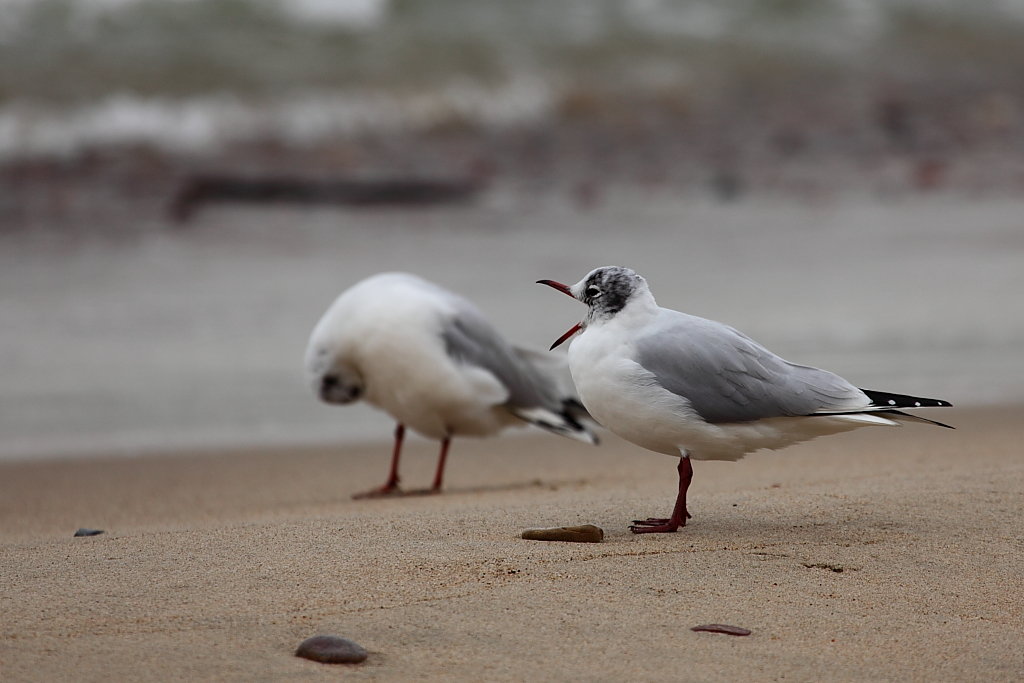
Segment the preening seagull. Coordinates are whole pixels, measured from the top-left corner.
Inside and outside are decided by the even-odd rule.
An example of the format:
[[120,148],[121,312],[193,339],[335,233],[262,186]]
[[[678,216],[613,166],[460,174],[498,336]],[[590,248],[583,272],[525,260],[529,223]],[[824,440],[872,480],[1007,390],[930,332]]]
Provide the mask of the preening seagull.
[[450,440],[455,436],[490,436],[511,425],[533,424],[552,432],[594,444],[597,437],[580,421],[586,414],[577,400],[564,359],[510,345],[468,300],[416,276],[403,273],[383,273],[365,279],[342,293],[315,326],[306,351],[305,364],[315,392],[328,404],[347,404],[361,399],[389,413],[397,422],[391,468],[387,481],[382,486],[354,497],[373,497],[400,493],[398,467],[406,427],[442,443],[436,473],[430,492],[440,492]]
[[540,281],[588,305],[587,316],[553,344],[552,349],[579,332],[569,347],[569,367],[582,403],[598,423],[627,440],[652,451],[680,457],[677,500],[671,517],[634,520],[633,533],[675,532],[690,516],[686,507],[686,493],[693,475],[690,460],[736,460],[759,449],[775,449],[824,435],[842,432],[868,425],[897,425],[900,421],[915,420],[942,426],[947,425],[902,412],[901,408],[950,406],[947,401],[860,389],[831,372],[788,362],[730,326],[658,306],[644,278],[628,268],[608,266],[595,269],[572,287],[549,279]]

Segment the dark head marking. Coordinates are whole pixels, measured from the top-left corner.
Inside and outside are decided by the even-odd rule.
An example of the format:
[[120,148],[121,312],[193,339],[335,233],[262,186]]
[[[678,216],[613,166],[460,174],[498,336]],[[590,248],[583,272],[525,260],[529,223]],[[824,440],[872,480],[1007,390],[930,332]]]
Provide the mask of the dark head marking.
[[327,403],[343,405],[359,400],[365,391],[361,381],[355,374],[340,372],[330,372],[321,377],[317,389],[321,400]]
[[578,298],[590,308],[590,317],[610,317],[623,309],[633,294],[644,285],[644,279],[631,269],[615,266],[606,266],[594,270],[586,276],[579,286]]

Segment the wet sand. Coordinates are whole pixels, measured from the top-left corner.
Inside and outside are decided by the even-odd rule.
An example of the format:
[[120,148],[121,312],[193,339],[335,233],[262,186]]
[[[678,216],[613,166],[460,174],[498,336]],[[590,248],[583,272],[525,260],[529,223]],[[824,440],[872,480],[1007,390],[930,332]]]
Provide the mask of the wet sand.
[[[1024,603],[1015,584],[1024,573],[1021,498],[1024,481],[1020,406],[929,412],[958,426],[957,432],[922,425],[862,430],[731,463],[695,463],[690,525],[674,535],[634,536],[625,529],[631,517],[668,514],[675,489],[673,461],[607,436],[601,449],[543,435],[456,441],[445,495],[355,502],[349,495],[379,482],[386,472],[387,444],[327,448],[0,463],[0,678],[7,681],[378,679],[383,680],[1019,680],[1024,673]],[[292,656],[300,640],[321,632],[351,637],[371,651],[366,663],[342,670]],[[587,523],[605,528],[602,544],[541,543],[518,538],[525,528]],[[410,488],[429,483],[435,452],[433,443],[412,441],[402,474]],[[749,637],[691,632],[689,627],[714,622],[750,628]],[[100,537],[72,538],[79,526],[106,529]]]

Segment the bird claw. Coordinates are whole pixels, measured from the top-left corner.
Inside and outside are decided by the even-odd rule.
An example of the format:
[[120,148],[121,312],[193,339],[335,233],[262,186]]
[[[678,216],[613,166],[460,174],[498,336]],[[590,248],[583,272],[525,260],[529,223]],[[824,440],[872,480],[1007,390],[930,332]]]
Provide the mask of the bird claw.
[[667,525],[671,521],[667,518],[648,518],[644,520],[632,520],[633,525],[642,526],[654,526]]
[[672,518],[649,518],[642,520],[633,520],[633,524],[628,527],[634,534],[647,533],[671,533],[686,525],[685,519],[690,517],[689,513],[684,513],[685,516],[679,520]]
[[677,531],[680,525],[673,523],[661,525],[645,525],[639,524],[631,525],[629,529],[633,534],[652,533],[673,533]]

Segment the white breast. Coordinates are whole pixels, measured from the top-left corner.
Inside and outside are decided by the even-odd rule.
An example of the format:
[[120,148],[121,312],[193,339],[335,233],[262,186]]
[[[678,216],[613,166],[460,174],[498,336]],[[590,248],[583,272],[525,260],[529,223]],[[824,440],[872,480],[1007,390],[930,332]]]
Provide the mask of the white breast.
[[570,369],[582,403],[598,422],[621,437],[647,449],[671,455],[680,455],[680,441],[693,415],[685,401],[651,382],[649,375],[633,359],[633,349],[629,336],[615,333],[617,325],[615,319],[587,328],[582,335],[573,340],[569,350]]

